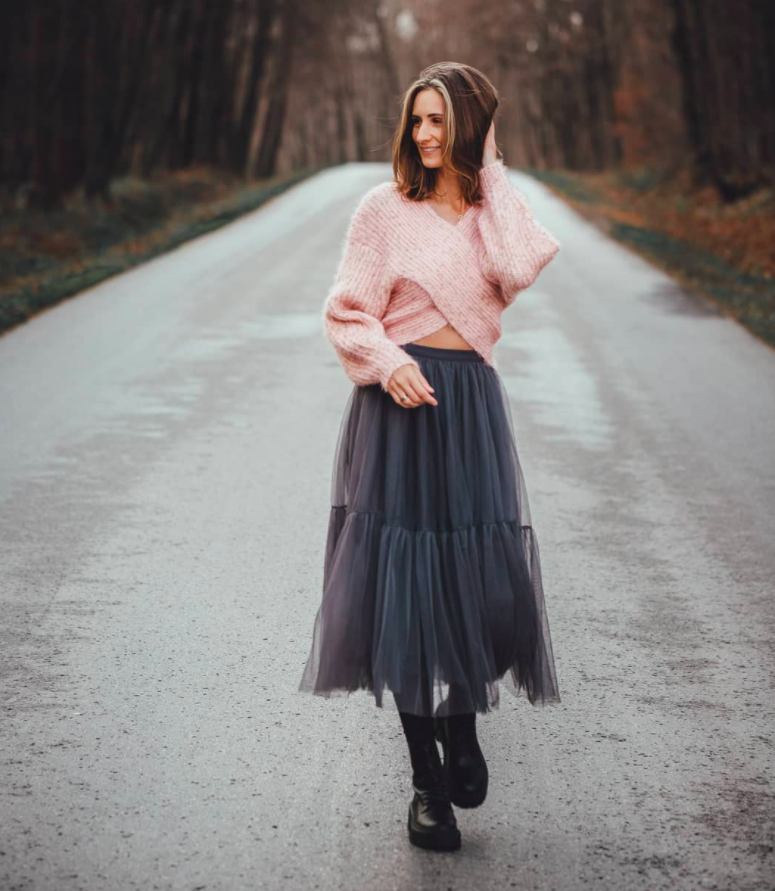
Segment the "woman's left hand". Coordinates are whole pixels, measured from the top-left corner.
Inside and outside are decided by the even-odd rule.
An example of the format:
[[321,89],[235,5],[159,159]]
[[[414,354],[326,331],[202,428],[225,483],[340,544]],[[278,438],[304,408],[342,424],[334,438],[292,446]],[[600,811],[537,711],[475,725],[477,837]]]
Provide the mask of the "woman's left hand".
[[496,144],[495,142],[494,119],[491,124],[486,137],[483,151],[482,164],[483,167],[496,161],[498,157]]

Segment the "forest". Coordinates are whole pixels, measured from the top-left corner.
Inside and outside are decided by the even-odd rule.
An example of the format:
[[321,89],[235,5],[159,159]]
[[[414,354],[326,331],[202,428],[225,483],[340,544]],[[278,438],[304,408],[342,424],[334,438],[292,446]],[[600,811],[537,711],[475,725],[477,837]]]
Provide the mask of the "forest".
[[[110,207],[115,183],[126,176],[148,182],[205,170],[248,183],[352,161],[388,161],[402,93],[421,69],[433,61],[460,60],[484,70],[499,90],[498,143],[509,166],[530,171],[583,207],[595,201],[633,206],[633,196],[643,203],[648,225],[662,215],[668,228],[708,229],[701,248],[719,251],[743,272],[770,280],[775,159],[775,5],[769,0],[519,0],[486,4],[469,0],[117,0],[35,0],[0,8],[0,206],[6,214],[56,211],[74,194]],[[0,233],[0,286],[28,269],[17,253],[34,253],[34,240],[22,248],[18,229]],[[704,205],[698,219],[674,220],[669,206],[658,189],[679,189],[681,200]],[[16,264],[2,257],[17,249]]]
[[710,183],[731,200],[773,181],[775,170],[775,4],[761,0],[523,0],[489,4],[465,0],[401,0],[329,0],[325,3],[291,0],[115,0],[110,4],[83,0],[3,4],[0,25],[3,65],[0,87],[0,182],[5,193],[27,188],[31,200],[46,206],[81,184],[90,195],[104,193],[111,179],[130,170],[143,174],[207,163],[256,178],[303,166],[327,165],[349,160],[386,160],[402,87],[429,60],[467,60],[488,73],[505,100],[500,139],[511,164],[584,171],[647,163],[667,169],[690,166],[697,182]]

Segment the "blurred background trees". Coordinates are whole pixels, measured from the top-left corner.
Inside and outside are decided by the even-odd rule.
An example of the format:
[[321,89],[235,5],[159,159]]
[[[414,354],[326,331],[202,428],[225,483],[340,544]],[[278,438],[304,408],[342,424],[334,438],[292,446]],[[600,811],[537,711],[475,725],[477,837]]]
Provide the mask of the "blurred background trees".
[[89,196],[108,196],[111,178],[129,173],[142,175],[206,164],[252,178],[352,160],[388,160],[401,93],[425,65],[442,60],[464,61],[482,69],[494,81],[503,101],[497,137],[509,165],[592,171],[648,164],[668,170],[690,170],[697,185],[711,185],[729,200],[775,182],[775,3],[770,0],[515,0],[487,4],[477,0],[118,0],[31,0],[0,7],[0,198],[47,208],[78,187]]

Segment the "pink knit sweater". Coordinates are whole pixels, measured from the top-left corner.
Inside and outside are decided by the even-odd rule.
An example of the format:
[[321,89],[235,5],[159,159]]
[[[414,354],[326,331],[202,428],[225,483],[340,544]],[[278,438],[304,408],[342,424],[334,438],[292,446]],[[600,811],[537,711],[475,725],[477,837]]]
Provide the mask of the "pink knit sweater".
[[493,348],[501,335],[500,314],[513,302],[518,292],[527,288],[561,248],[555,238],[534,219],[526,199],[510,181],[501,159],[482,168],[479,173],[485,206],[471,206],[456,225],[446,220],[426,201],[416,202],[403,197],[392,180],[373,187],[363,196],[350,221],[334,285],[326,298],[323,310],[324,327],[350,380],[359,385],[379,383],[384,391],[394,371],[403,364],[420,364],[400,346],[424,337],[449,324],[493,367]]

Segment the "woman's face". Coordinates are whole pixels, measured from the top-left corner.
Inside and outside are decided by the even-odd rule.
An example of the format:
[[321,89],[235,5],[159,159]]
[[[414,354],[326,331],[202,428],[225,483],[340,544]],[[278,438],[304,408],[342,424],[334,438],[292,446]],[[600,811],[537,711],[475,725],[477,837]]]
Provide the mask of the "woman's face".
[[[442,150],[444,146],[444,102],[442,96],[434,89],[430,88],[418,92],[413,103],[411,122],[413,139],[418,148],[418,152],[424,165],[430,168],[443,166],[442,157]],[[422,151],[426,147],[431,151]]]

